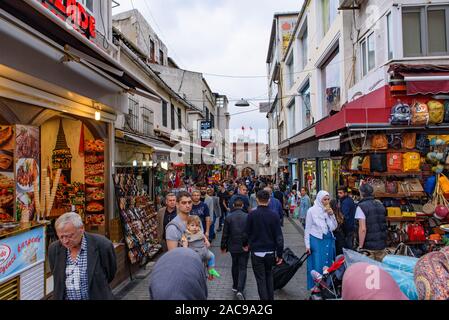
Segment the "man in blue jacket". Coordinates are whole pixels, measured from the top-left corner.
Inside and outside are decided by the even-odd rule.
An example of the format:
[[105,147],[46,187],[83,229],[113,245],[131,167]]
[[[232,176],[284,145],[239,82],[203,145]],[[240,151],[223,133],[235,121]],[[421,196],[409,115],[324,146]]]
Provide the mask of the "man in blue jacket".
[[344,217],[343,230],[345,238],[345,243],[344,248],[349,249],[353,249],[353,243],[355,228],[355,220],[356,206],[352,198],[348,196],[347,187],[340,186],[338,189],[339,206],[342,213]]
[[257,193],[257,198],[258,207],[248,215],[246,229],[247,240],[243,244],[246,251],[249,249],[251,252],[251,260],[253,269],[257,284],[259,296],[261,300],[274,300],[274,291],[273,266],[282,264],[282,257],[284,246],[284,241],[279,219],[276,213],[268,208],[269,202],[271,201],[269,191],[262,190]]
[[273,191],[271,187],[265,187],[264,190],[268,192],[270,196],[270,201],[268,205],[269,210],[270,209],[279,216],[281,226],[283,226],[283,220],[284,214],[283,207],[280,201],[274,197]]
[[229,207],[231,211],[231,213],[234,209],[234,203],[237,199],[241,199],[242,200],[244,204],[243,209],[244,212],[248,213],[249,211],[249,204],[248,189],[246,185],[242,183],[239,187],[238,190],[238,194],[234,194],[231,198],[229,202]]

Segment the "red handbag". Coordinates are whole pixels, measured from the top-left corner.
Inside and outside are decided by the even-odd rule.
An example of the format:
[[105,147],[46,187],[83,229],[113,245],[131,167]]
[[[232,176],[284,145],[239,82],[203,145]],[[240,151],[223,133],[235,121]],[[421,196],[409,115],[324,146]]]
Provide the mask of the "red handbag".
[[426,238],[423,226],[419,224],[409,224],[407,228],[407,232],[409,240],[410,241],[424,241],[427,239]]

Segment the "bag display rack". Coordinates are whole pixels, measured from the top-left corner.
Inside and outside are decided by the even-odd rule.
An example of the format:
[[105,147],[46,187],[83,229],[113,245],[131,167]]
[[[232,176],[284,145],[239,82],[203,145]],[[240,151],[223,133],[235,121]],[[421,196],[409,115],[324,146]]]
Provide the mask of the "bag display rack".
[[[359,189],[362,184],[368,183],[374,188],[374,197],[383,203],[387,210],[387,222],[389,230],[388,243],[388,248],[395,248],[401,243],[411,246],[417,256],[449,240],[449,234],[441,230],[438,226],[449,222],[449,188],[449,181],[445,173],[449,176],[449,135],[442,135],[432,134],[430,128],[427,133],[417,129],[415,133],[408,130],[406,134],[398,127],[398,132],[392,131],[385,132],[380,130],[364,137],[359,141],[348,141],[350,151],[344,153],[342,161],[342,180],[344,184],[352,193],[355,201],[359,200]],[[429,193],[429,185],[433,191]],[[431,181],[436,181],[434,187]]]

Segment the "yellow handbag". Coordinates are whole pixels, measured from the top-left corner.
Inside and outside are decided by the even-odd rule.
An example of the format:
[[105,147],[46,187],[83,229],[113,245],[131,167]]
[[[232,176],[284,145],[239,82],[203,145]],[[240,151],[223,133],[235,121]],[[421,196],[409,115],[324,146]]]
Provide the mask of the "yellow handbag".
[[390,217],[402,217],[401,207],[388,207],[387,210],[387,216]]
[[439,185],[442,192],[442,193],[446,195],[449,194],[449,180],[445,175],[441,174],[440,175],[438,179]]
[[403,171],[406,172],[416,172],[420,170],[421,158],[419,153],[415,152],[408,152],[403,154]]

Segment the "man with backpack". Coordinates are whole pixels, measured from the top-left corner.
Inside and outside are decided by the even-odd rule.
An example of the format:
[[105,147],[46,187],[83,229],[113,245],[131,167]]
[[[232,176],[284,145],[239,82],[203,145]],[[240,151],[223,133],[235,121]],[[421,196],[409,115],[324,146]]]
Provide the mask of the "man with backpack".
[[[172,220],[168,224],[166,228],[166,239],[167,247],[168,251],[172,250],[180,246],[181,239],[187,228],[187,220],[192,210],[192,205],[193,203],[191,195],[187,192],[181,191],[183,192],[178,193],[177,200],[177,216]],[[209,241],[205,240],[207,247],[211,247]]]

